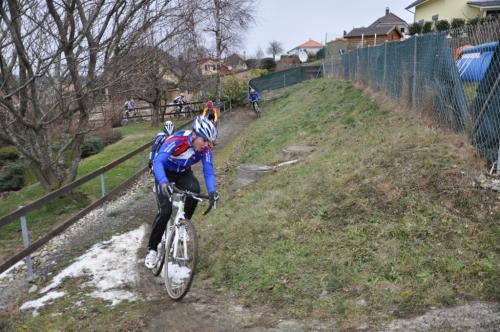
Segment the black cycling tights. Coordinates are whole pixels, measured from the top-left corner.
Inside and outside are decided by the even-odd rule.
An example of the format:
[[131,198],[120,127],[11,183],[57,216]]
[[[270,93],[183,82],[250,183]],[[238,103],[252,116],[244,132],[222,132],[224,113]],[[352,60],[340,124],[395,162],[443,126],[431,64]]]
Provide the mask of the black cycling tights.
[[[148,246],[148,250],[156,250],[157,246],[160,242],[171,214],[172,212],[172,206],[168,196],[161,193],[160,186],[156,183],[156,195],[158,206],[158,211],[153,224]],[[190,168],[184,172],[178,173],[167,171],[166,174],[170,182],[175,182],[176,187],[181,188],[179,189],[200,193],[200,185],[198,181],[191,170]],[[196,208],[198,201],[191,197],[187,197],[185,203],[185,217],[190,220]]]

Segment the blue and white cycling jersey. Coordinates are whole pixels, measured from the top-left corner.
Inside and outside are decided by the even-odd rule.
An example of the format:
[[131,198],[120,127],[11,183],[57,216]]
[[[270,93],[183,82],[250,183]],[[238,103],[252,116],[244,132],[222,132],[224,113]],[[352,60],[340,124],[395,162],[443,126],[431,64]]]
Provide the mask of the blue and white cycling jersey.
[[158,150],[168,137],[166,133],[164,132],[160,132],[158,133],[157,133],[154,139],[154,141],[151,148],[149,156],[149,160],[152,162],[153,161],[155,156],[158,154]]
[[166,170],[178,173],[181,173],[189,169],[194,164],[201,160],[203,167],[203,172],[208,193],[215,192],[216,188],[215,181],[215,174],[213,166],[211,148],[207,147],[201,152],[196,151],[191,143],[192,139],[192,130],[180,131],[167,138],[163,143],[154,159],[153,166],[153,171],[157,183],[162,184],[169,181],[166,174]]
[[252,92],[249,93],[249,95],[248,99],[250,103],[254,102],[255,101],[259,102],[260,98],[260,96],[258,92],[258,91],[255,90],[252,94]]

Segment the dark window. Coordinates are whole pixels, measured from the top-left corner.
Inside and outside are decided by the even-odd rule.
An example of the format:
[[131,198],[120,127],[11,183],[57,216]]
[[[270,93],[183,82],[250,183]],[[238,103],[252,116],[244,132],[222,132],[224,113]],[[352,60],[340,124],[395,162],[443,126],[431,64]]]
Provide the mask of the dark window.
[[500,9],[496,9],[494,10],[490,10],[486,11],[486,16],[496,17],[500,17]]
[[403,34],[405,32],[405,28],[401,27],[400,30]]

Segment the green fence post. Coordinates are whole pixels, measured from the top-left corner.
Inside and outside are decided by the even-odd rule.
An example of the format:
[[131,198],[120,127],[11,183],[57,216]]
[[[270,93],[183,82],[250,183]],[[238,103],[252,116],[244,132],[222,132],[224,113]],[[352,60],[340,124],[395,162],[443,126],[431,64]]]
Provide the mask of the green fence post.
[[413,66],[413,77],[412,96],[412,104],[415,108],[416,104],[416,92],[417,72],[417,41],[418,35],[415,35],[414,40],[414,47]]
[[387,41],[385,41],[384,46],[384,63],[383,76],[383,80],[384,90],[386,90],[386,79],[387,61]]

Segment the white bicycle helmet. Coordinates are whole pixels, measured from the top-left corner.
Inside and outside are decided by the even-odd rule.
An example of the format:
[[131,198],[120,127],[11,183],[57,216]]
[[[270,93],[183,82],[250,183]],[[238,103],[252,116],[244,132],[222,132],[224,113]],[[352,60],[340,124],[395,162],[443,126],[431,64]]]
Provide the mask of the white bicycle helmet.
[[197,116],[194,121],[192,127],[193,130],[196,134],[197,135],[202,137],[212,143],[217,139],[217,130],[215,126],[210,120],[206,118],[201,116]]
[[172,121],[166,121],[163,128],[164,132],[169,136],[173,134],[176,130],[176,128]]

